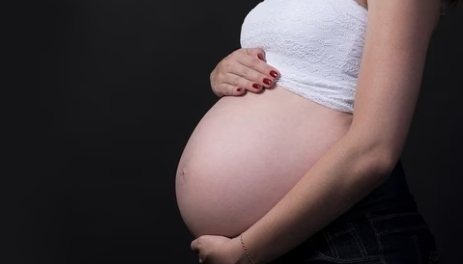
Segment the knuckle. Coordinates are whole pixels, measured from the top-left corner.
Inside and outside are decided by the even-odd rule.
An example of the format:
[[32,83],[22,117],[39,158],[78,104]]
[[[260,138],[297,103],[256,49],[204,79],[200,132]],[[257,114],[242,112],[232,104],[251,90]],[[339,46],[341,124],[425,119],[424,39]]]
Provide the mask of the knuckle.
[[228,71],[232,66],[232,62],[229,60],[224,60],[222,64],[222,70]]
[[247,48],[241,48],[239,51],[239,53],[236,53],[242,55],[249,54],[249,49]]
[[257,58],[252,58],[249,63],[249,65],[251,68],[258,69],[261,61]]
[[220,72],[218,72],[214,77],[212,80],[212,81],[214,84],[219,83],[222,78],[223,80],[223,74]]
[[242,74],[244,78],[248,78],[250,75],[250,69],[246,67],[242,70]]
[[228,56],[229,58],[230,59],[235,60],[242,55],[244,51],[245,52],[244,50],[238,50],[232,53]]
[[240,82],[240,77],[235,75],[232,79],[231,82],[233,86],[238,86]]

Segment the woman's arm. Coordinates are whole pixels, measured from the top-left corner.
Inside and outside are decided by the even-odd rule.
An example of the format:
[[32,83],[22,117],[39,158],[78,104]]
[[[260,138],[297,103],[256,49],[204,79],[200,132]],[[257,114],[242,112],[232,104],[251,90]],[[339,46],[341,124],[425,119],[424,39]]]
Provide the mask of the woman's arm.
[[[322,156],[281,201],[280,201],[262,218],[242,234],[245,245],[255,262],[260,264],[269,262],[291,250],[345,212],[383,182],[390,173],[400,157],[409,128],[419,93],[429,40],[439,15],[439,0],[390,0],[384,1],[370,0],[368,4],[368,22],[364,49],[355,100],[355,108],[353,122],[348,133]],[[245,264],[246,255],[242,255]]]

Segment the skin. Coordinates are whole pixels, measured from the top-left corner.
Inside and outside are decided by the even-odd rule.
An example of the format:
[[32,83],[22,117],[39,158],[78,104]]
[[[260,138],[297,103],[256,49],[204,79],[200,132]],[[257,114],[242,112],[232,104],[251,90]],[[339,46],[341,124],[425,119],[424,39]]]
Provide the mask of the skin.
[[[233,95],[237,96],[242,95],[248,92],[259,93],[264,89],[272,87],[280,74],[277,69],[267,64],[265,60],[265,51],[260,48],[240,48],[224,58],[210,74],[211,86],[214,93],[220,97],[227,95]],[[269,80],[271,82],[266,84],[265,79]],[[257,83],[257,87],[253,86]]]
[[176,190],[177,204],[184,222],[194,237],[211,234],[226,236],[232,238],[242,233],[263,216],[283,197],[324,153],[349,130],[352,120],[352,114],[330,109],[298,95],[277,84],[273,87],[260,93],[247,92],[245,96],[226,96],[220,99],[203,117],[191,135],[179,161],[176,180]]
[[[320,158],[289,192],[263,217],[242,234],[245,245],[254,262],[259,264],[268,263],[291,250],[345,212],[383,182],[390,173],[401,154],[410,126],[419,93],[428,45],[439,16],[439,0],[395,0],[381,1],[369,0],[367,4],[368,8],[368,22],[364,49],[355,100],[355,112],[350,130],[331,148]],[[191,242],[191,247],[205,263],[236,264],[250,263],[244,251],[239,237],[232,238],[204,235]]]

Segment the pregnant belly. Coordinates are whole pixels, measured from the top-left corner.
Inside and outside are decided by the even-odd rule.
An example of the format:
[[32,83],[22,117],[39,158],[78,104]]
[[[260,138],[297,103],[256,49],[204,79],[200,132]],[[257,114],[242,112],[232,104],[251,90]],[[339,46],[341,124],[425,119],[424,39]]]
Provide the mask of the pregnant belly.
[[176,195],[178,207],[186,225],[195,237],[206,234],[213,234],[234,237],[247,229],[263,216],[285,195],[322,155],[348,131],[353,115],[329,109],[278,86],[258,94],[250,93],[240,97],[223,97],[208,111],[195,128],[180,158],[176,178]]

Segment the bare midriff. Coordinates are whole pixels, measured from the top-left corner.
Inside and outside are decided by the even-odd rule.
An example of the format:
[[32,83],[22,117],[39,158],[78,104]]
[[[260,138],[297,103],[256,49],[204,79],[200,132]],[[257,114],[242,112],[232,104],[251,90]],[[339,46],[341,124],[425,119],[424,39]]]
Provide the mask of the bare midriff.
[[179,209],[185,224],[195,237],[207,234],[234,237],[245,231],[268,212],[310,169],[315,162],[349,130],[354,115],[325,107],[275,84],[274,87],[257,94],[249,92],[242,96],[226,96],[221,98],[204,116],[194,130],[183,152],[179,162],[176,177],[176,196]]

